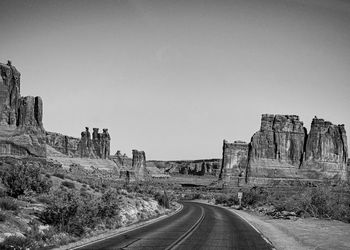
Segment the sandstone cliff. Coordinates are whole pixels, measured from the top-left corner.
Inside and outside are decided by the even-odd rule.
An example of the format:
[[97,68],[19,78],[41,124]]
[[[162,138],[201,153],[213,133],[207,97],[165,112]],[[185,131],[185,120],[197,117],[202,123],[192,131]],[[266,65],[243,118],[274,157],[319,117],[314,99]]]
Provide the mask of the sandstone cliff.
[[9,62],[6,64],[0,64],[0,71],[1,75],[0,82],[0,155],[3,156],[30,157],[46,157],[45,131],[43,127],[42,119],[43,113],[43,105],[40,97],[33,97],[29,96],[25,97],[20,97],[20,74],[14,66]]
[[46,143],[61,153],[70,157],[79,156],[78,150],[78,146],[80,142],[80,139],[65,135],[63,135],[58,133],[50,132],[46,132]]
[[230,143],[225,140],[223,142],[223,153],[222,164],[220,172],[219,179],[232,182],[238,181],[238,177],[243,177],[245,176],[248,158],[248,143],[241,141],[235,141],[234,143]]
[[74,157],[86,158],[99,159],[108,159],[110,154],[110,136],[107,129],[103,129],[102,133],[98,133],[99,128],[94,128],[92,139],[88,126],[85,130],[81,134],[81,138],[76,138],[64,135],[57,133],[50,132],[46,132],[46,143],[52,147],[56,150],[67,156]]
[[347,163],[348,159],[347,138],[344,125],[334,125],[330,122],[315,117],[312,122],[310,132],[307,137],[304,159],[301,169],[306,171],[309,176],[315,178],[320,178],[324,177],[333,178],[347,179]]
[[246,174],[247,176],[275,178],[282,177],[297,177],[297,171],[302,163],[304,149],[304,145],[306,137],[306,130],[303,126],[303,124],[296,115],[272,115],[266,114],[262,116],[260,130],[253,135],[249,147],[249,163]]
[[[341,180],[345,181],[349,179],[349,172],[347,139],[344,125],[334,125],[330,122],[315,117],[312,122],[309,135],[297,115],[274,115],[264,114],[262,116],[260,130],[253,135],[248,147],[235,143],[231,144],[224,141],[223,150],[222,166],[219,178],[224,181],[233,185],[240,185],[240,180],[244,175],[246,183],[260,185],[268,184],[277,180],[281,182],[286,181],[311,181],[315,180],[319,181],[328,180],[337,181]],[[247,156],[247,163],[243,161],[245,156]],[[243,159],[240,165],[240,158]]]

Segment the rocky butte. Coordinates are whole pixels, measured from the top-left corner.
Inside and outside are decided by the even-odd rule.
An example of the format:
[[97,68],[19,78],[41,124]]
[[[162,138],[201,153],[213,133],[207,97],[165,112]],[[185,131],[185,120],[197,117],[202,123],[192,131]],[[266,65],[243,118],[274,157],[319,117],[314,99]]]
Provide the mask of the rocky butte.
[[46,156],[46,151],[45,132],[42,121],[43,115],[43,106],[42,99],[39,97],[25,96],[27,97],[21,97],[20,92],[20,74],[9,60],[7,64],[0,63],[0,70],[1,74],[0,83],[0,156],[3,157],[8,156],[21,158],[26,157],[42,158],[43,160]]
[[241,141],[235,141],[234,143],[230,143],[225,140],[223,142],[223,146],[222,167],[220,171],[219,179],[223,179],[227,182],[234,183],[232,182],[237,182],[235,185],[239,185],[238,182],[240,179],[237,177],[244,177],[246,169],[248,157],[248,143]]
[[[344,125],[334,125],[330,122],[315,117],[312,122],[309,134],[297,115],[279,115],[263,114],[261,120],[260,130],[253,135],[249,144],[245,146],[238,145],[236,142],[232,144],[224,141],[223,152],[223,159],[220,179],[234,186],[244,183],[260,185],[269,185],[277,180],[281,182],[286,181],[292,182],[297,181],[328,180],[335,182],[349,180],[347,163],[348,159],[347,139]],[[239,163],[238,154],[243,160],[246,156],[247,162]],[[248,148],[248,150],[242,150],[242,147]]]

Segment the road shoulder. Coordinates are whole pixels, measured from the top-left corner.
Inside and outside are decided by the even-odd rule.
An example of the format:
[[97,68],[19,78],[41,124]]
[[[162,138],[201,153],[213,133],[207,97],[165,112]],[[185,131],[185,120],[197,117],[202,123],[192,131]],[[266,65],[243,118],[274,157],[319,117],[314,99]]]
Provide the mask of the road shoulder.
[[[308,249],[329,250],[329,249],[336,250],[346,250],[350,249],[350,224],[333,220],[326,220],[311,218],[297,218],[296,220],[274,219],[251,212],[232,209],[234,208],[225,207],[220,205],[219,207],[222,207],[238,215],[262,233],[273,245],[277,250],[304,250]],[[206,201],[198,201],[207,204],[211,204]]]

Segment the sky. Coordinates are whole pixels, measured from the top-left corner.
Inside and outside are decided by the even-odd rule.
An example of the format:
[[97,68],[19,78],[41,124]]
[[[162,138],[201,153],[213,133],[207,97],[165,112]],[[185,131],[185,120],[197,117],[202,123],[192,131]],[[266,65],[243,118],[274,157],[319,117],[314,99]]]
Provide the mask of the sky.
[[147,159],[167,160],[221,158],[223,138],[230,141],[241,140],[249,142],[251,137],[260,127],[261,114],[298,114],[308,130],[314,116],[328,120],[335,124],[345,124],[345,129],[350,130],[350,1],[330,0],[206,0],[134,0],[106,1],[0,0],[0,62],[6,62],[9,58],[21,73],[21,95],[41,96],[44,104],[44,126],[46,130],[78,137],[85,127],[108,128],[111,136],[111,155],[118,150],[131,156],[131,149],[145,150]]

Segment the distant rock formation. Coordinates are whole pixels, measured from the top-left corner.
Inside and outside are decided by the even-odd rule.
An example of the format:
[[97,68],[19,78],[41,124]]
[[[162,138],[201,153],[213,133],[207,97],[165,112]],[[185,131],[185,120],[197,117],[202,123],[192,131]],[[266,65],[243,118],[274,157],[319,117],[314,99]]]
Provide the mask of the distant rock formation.
[[120,168],[120,179],[124,179],[128,182],[137,181],[143,181],[152,176],[150,176],[146,167],[146,156],[144,151],[132,150],[132,159],[130,158],[125,154],[122,155],[119,150],[114,156],[111,156],[110,159],[114,161]]
[[249,154],[249,166],[247,176],[276,178],[279,177],[296,177],[296,171],[302,163],[305,141],[307,132],[298,116],[294,115],[275,115],[263,114],[261,121],[261,127],[259,131],[255,133],[251,139]]
[[330,178],[336,177],[345,180],[347,177],[347,164],[348,158],[347,137],[344,125],[334,125],[330,122],[315,117],[312,122],[310,131],[307,137],[303,162],[301,169],[306,170],[311,177],[315,178],[319,178],[323,176]]
[[58,133],[48,132],[46,134],[46,143],[58,151],[68,156],[73,157],[100,159],[108,159],[110,155],[110,141],[111,139],[107,129],[103,129],[103,133],[98,133],[99,128],[94,128],[92,138],[88,127],[86,127],[85,131],[81,132],[81,137],[80,139],[64,135]]
[[222,166],[220,172],[219,179],[231,182],[237,181],[240,179],[237,177],[244,177],[246,170],[248,158],[248,143],[241,141],[235,141],[234,143],[230,143],[225,140],[223,142],[223,151]]
[[46,143],[61,153],[70,157],[78,157],[81,155],[78,151],[78,146],[80,142],[80,139],[65,135],[60,134],[58,133],[50,132],[46,132]]
[[114,155],[110,156],[110,159],[114,161],[119,167],[130,167],[131,169],[132,163],[132,158],[130,158],[125,154],[120,154],[122,153],[118,150]]
[[135,175],[138,180],[145,180],[147,176],[146,161],[145,151],[132,150],[132,156],[133,154],[132,161],[132,170],[134,171]]
[[221,163],[221,159],[201,159],[197,160],[190,160],[168,161],[147,161],[147,168],[156,168],[160,169],[164,173],[191,175],[199,176],[208,175],[219,176]]
[[45,132],[42,121],[43,113],[43,105],[41,97],[33,97],[29,96],[25,97],[20,97],[20,74],[10,61],[6,64],[0,63],[0,71],[1,75],[0,82],[0,156],[33,157],[46,158]]
[[[337,181],[341,180],[345,181],[349,179],[347,139],[344,125],[334,125],[330,122],[315,117],[312,122],[309,135],[297,115],[276,115],[264,114],[262,117],[260,130],[253,135],[246,151],[247,146],[236,142],[231,144],[224,141],[222,167],[219,179],[229,182],[233,185],[239,184],[239,181],[243,175],[246,183],[259,185],[264,184],[268,184],[272,180],[330,180]],[[248,157],[245,163],[245,156]]]

